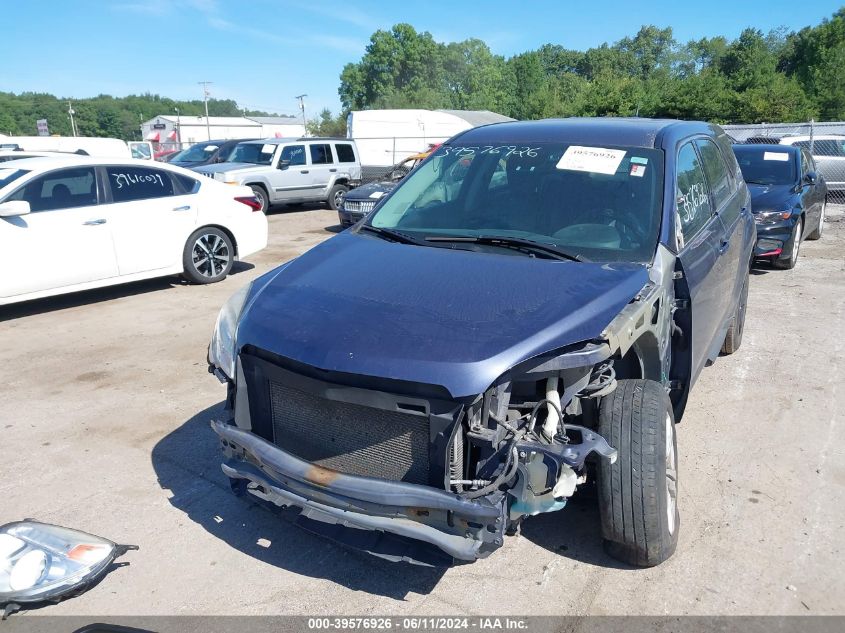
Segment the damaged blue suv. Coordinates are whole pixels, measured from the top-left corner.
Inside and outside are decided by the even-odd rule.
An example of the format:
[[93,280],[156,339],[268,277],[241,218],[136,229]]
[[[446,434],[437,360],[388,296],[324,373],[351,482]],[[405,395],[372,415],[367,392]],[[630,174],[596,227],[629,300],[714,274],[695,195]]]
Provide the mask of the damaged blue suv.
[[613,556],[634,566],[654,566],[674,553],[679,531],[676,425],[702,368],[741,346],[755,231],[747,190],[727,136],[719,127],[705,123],[635,119],[575,119],[493,124],[463,132],[442,146],[379,203],[366,220],[259,278],[233,296],[221,310],[209,351],[210,370],[229,387],[225,417],[212,423],[224,453],[223,469],[235,491],[276,505],[300,507],[299,522],[307,529],[389,559],[437,565],[483,558],[501,546],[527,516],[561,510],[582,485],[596,481],[605,548]]

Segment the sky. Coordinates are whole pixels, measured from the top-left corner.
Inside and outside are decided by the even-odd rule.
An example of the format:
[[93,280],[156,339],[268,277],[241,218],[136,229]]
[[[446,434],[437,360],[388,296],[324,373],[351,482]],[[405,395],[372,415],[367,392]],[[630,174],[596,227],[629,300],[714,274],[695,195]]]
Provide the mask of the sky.
[[148,93],[184,100],[202,98],[201,81],[209,81],[211,97],[234,100],[243,108],[299,115],[297,96],[304,93],[308,119],[325,107],[339,112],[339,74],[346,63],[360,61],[372,33],[404,21],[446,43],[475,37],[485,41],[495,54],[509,56],[550,43],[581,50],[634,35],[641,25],[671,26],[678,42],[719,35],[733,39],[748,25],[766,31],[783,26],[793,30],[817,24],[843,6],[843,0],[815,0],[796,4],[793,0],[710,0],[706,2],[607,0],[581,2],[534,0],[440,1],[410,2],[359,0],[78,0],[71,2],[48,0],[0,0],[4,24],[3,41],[8,54],[0,72],[0,92],[43,91],[67,98]]

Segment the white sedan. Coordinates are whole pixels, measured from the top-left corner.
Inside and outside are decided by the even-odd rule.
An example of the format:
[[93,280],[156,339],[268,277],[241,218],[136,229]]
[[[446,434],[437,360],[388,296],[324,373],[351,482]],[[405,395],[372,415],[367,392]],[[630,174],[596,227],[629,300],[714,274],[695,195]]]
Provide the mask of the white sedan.
[[178,167],[143,160],[70,157],[14,160],[0,164],[0,305],[75,291],[180,273],[193,283],[211,283],[224,279],[236,260],[263,249],[267,243],[267,220],[250,188],[223,184]]

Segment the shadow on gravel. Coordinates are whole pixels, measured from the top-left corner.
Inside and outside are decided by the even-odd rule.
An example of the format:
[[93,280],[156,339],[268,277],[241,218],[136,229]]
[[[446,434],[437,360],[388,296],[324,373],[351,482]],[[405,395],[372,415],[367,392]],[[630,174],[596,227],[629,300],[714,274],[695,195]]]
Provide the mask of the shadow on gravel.
[[[0,307],[0,322],[7,320],[76,307],[153,292],[168,290],[174,287],[191,285],[177,274],[163,277],[140,281],[125,283],[107,287],[70,293],[47,298],[31,300],[20,303]],[[230,275],[235,275],[253,269],[255,265],[245,262],[238,261],[233,263]]]
[[446,570],[386,561],[362,552],[345,548],[311,534],[292,524],[299,512],[295,509],[272,510],[253,502],[247,497],[238,498],[230,491],[227,479],[220,469],[221,456],[216,437],[209,427],[210,420],[222,411],[222,402],[196,414],[177,429],[159,441],[152,451],[152,464],[161,487],[172,492],[170,503],[208,532],[244,554],[262,562],[302,575],[331,581],[353,590],[403,600],[409,592],[425,595],[433,590]]
[[768,262],[758,260],[754,262],[754,263],[749,271],[750,275],[757,276],[765,275],[774,272],[779,272],[779,270],[774,268],[772,264]]
[[[598,504],[594,489],[590,486],[585,486],[574,495],[565,508],[560,511],[529,517],[522,523],[521,536],[533,543],[565,558],[598,567],[620,569],[637,569],[611,557],[604,552]],[[505,540],[505,548],[509,542]]]

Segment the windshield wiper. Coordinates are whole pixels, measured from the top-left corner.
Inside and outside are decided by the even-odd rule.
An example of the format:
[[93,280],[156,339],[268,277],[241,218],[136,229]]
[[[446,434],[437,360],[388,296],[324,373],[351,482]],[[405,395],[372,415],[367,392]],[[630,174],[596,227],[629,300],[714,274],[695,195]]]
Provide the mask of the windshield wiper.
[[367,224],[362,224],[358,229],[358,231],[367,231],[386,239],[401,243],[423,246],[429,246],[429,245],[407,234],[392,230]]
[[424,239],[430,242],[451,242],[485,244],[518,250],[532,254],[539,252],[554,259],[582,262],[588,261],[583,256],[566,252],[552,245],[523,238],[502,236],[485,236],[429,236]]

